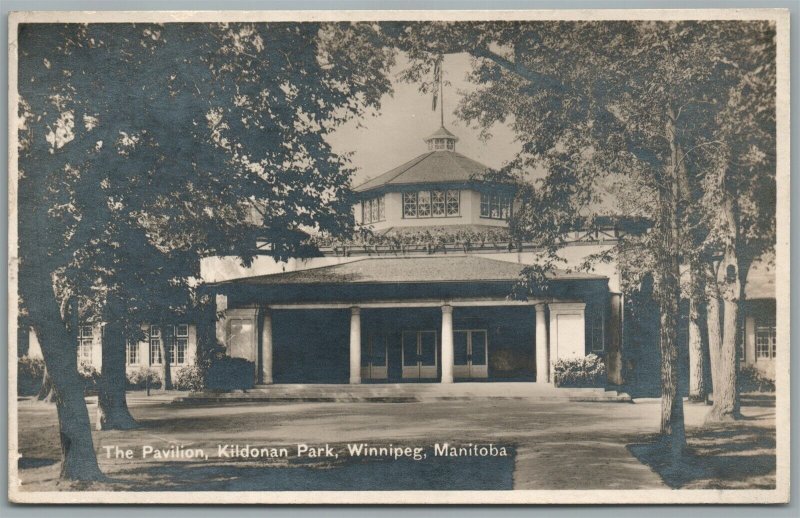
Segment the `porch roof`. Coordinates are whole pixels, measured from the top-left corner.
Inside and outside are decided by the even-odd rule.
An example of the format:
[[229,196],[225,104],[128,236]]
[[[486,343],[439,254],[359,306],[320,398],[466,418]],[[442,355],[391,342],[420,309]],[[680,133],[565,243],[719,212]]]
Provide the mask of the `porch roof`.
[[[373,284],[467,282],[514,282],[518,280],[523,269],[527,265],[488,258],[466,255],[441,255],[418,257],[367,257],[340,264],[295,271],[237,279],[221,283],[231,285],[339,284]],[[550,274],[550,278],[555,281],[568,280],[605,280],[605,276],[586,273],[572,273],[557,269]]]

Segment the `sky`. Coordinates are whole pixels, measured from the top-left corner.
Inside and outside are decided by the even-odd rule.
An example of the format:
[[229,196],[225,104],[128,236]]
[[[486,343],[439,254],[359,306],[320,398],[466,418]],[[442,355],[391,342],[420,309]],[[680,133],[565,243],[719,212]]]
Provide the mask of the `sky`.
[[[361,128],[355,120],[340,127],[328,140],[336,153],[353,152],[352,162],[357,168],[353,181],[354,187],[428,151],[423,139],[438,129],[440,125],[439,109],[432,111],[432,95],[419,93],[417,84],[407,84],[396,79],[399,73],[408,63],[404,56],[398,56],[397,63],[392,72],[394,94],[383,96],[381,111],[367,116],[361,120]],[[512,131],[504,125],[496,125],[492,129],[492,138],[484,142],[479,139],[479,130],[456,118],[454,114],[458,101],[464,93],[474,91],[475,87],[466,80],[471,58],[466,54],[445,56],[443,71],[445,80],[451,82],[444,89],[444,125],[460,139],[455,146],[457,151],[492,168],[500,167],[520,150],[520,145],[515,142]]]

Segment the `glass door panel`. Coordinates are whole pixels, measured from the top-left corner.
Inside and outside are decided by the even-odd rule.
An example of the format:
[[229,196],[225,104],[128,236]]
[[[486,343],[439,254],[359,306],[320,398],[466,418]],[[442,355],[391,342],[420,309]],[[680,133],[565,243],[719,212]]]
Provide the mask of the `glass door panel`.
[[470,377],[475,378],[488,378],[488,353],[487,334],[485,330],[473,330],[470,334]]
[[437,378],[437,331],[419,331],[419,344],[420,378]]
[[418,351],[418,333],[415,331],[402,331],[402,378],[420,378],[420,370],[417,351]]
[[416,366],[418,362],[417,357],[417,333],[404,331],[402,334],[402,344],[403,366],[406,367]]
[[485,365],[487,362],[487,350],[486,331],[480,330],[471,332],[471,365]]
[[468,364],[469,349],[468,344],[468,331],[454,331],[454,365],[459,366],[463,366]]

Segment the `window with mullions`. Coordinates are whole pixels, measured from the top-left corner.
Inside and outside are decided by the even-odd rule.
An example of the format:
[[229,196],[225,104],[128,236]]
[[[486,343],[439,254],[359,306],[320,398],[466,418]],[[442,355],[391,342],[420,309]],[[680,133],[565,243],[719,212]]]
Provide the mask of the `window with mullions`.
[[511,217],[513,199],[510,195],[495,193],[485,193],[481,193],[480,216],[483,218],[507,220]]
[[82,326],[79,326],[78,349],[78,361],[91,361],[93,344],[94,339],[93,332],[93,326],[89,325]]
[[408,192],[403,192],[403,218],[413,218],[459,217],[460,213],[460,192],[457,190],[424,190],[426,191]]
[[139,363],[139,345],[136,341],[132,343],[126,343],[126,361],[128,365],[135,365]]
[[756,320],[755,336],[756,346],[756,359],[772,359],[776,357],[776,325],[774,320]]
[[150,365],[159,365],[162,363],[161,342],[161,332],[159,326],[150,326],[149,340],[150,346]]
[[368,224],[385,220],[385,200],[383,195],[367,200],[362,200],[362,224]]

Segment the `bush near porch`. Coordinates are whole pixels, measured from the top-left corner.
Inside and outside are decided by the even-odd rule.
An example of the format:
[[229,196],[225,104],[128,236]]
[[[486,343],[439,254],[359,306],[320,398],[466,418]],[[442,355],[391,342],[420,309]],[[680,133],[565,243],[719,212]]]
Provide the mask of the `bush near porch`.
[[775,382],[761,372],[753,365],[741,365],[739,373],[738,384],[739,392],[743,393],[758,392],[775,392]]
[[226,356],[221,356],[212,358],[205,377],[205,388],[212,390],[245,390],[253,388],[255,381],[255,363],[246,359]]
[[554,365],[554,382],[557,387],[601,387],[605,385],[606,381],[606,367],[603,359],[595,354],[590,354],[584,358],[564,359],[556,361]]
[[144,390],[149,386],[150,389],[159,389],[162,385],[162,379],[160,373],[155,369],[146,367],[142,367],[137,370],[127,374],[127,386],[128,390]]

